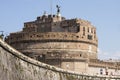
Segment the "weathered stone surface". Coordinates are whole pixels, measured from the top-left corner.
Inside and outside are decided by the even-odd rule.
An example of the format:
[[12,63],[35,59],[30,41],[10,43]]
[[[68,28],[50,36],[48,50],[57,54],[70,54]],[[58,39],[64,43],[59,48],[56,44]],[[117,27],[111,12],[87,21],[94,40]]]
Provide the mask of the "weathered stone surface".
[[[62,69],[52,66],[39,62],[24,55],[14,49],[1,40],[0,41],[0,80],[93,80],[93,78],[101,78],[101,80],[106,80],[104,79],[109,77],[105,76],[107,77],[95,76],[86,75],[75,73],[70,71],[66,71]],[[120,78],[113,77],[111,78],[115,78],[111,80],[120,80]]]

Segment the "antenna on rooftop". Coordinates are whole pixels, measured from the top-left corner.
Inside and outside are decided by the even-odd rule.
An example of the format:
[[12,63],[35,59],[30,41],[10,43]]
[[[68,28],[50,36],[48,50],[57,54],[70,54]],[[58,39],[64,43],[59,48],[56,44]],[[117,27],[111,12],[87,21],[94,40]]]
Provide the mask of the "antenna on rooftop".
[[50,4],[51,16],[52,14],[52,10],[53,2],[54,1],[50,0]]

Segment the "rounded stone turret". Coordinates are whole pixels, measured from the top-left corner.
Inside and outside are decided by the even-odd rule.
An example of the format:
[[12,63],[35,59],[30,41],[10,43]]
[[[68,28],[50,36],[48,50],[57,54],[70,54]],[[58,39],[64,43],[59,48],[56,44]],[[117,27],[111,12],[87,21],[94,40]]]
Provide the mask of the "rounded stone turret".
[[[7,44],[8,43],[19,51],[30,57],[46,63],[56,66],[64,68],[66,68],[70,67],[70,70],[75,69],[77,70],[79,68],[74,68],[72,62],[76,62],[76,64],[80,64],[78,62],[80,61],[85,62],[90,59],[97,59],[97,52],[98,42],[96,34],[96,29],[90,22],[80,19],[66,19],[63,17],[62,16],[60,21],[57,15],[50,15],[46,16],[42,15],[44,16],[37,17],[37,20],[30,22],[28,22],[24,23],[24,27],[22,31],[14,33],[11,33],[6,40]],[[70,64],[67,63],[69,62]]]

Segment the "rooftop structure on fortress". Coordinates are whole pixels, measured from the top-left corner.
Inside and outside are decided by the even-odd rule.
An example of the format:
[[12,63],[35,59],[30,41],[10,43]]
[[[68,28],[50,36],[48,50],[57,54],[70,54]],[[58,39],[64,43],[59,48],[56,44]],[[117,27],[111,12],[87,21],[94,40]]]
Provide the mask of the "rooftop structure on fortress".
[[[99,61],[97,57],[98,55],[97,56],[98,41],[96,33],[96,28],[88,21],[81,19],[76,19],[78,18],[72,19],[66,19],[66,18],[61,16],[60,12],[60,8],[61,7],[57,6],[57,14],[55,15],[47,15],[46,12],[41,16],[37,17],[36,21],[26,22],[24,24],[23,30],[18,32],[12,33],[5,39],[5,41],[19,51],[28,56],[42,62],[59,67],[65,69],[71,70],[79,72],[88,72],[88,67],[92,67],[90,66],[104,68],[108,67],[112,69],[114,68],[115,70],[116,66],[113,62],[107,62]],[[119,68],[117,65],[117,69]],[[91,70],[94,68],[90,69]],[[106,65],[107,63],[107,67]]]

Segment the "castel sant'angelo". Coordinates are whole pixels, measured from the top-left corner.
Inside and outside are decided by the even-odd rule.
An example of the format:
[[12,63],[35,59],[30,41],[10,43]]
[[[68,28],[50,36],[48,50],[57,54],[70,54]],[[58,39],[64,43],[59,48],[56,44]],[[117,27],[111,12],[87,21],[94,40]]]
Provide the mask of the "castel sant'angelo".
[[88,21],[81,19],[76,19],[78,18],[72,19],[66,19],[66,18],[61,16],[60,12],[60,8],[61,7],[57,6],[57,14],[55,15],[47,15],[46,12],[41,16],[39,17],[34,21],[29,22],[25,22],[24,25],[23,30],[18,32],[12,33],[4,40],[13,47],[27,56],[28,56],[42,62],[59,67],[63,69],[71,70],[77,72],[91,74],[110,75],[119,75],[120,70],[120,66],[119,62],[112,62],[100,60],[98,58],[98,54],[97,50],[98,46],[98,39],[96,33],[96,28]]

